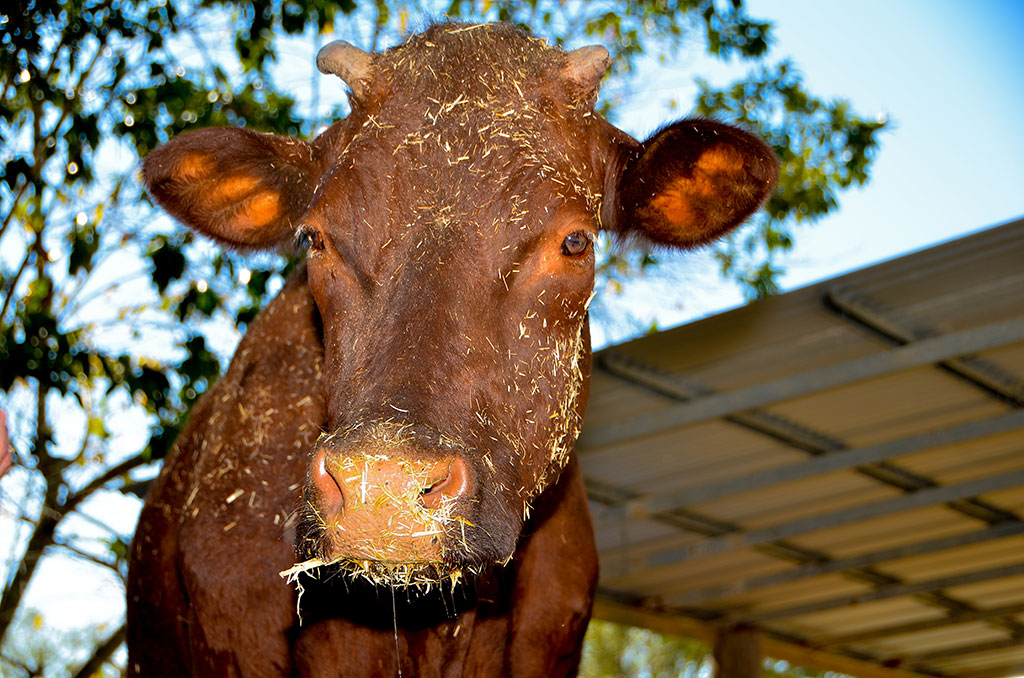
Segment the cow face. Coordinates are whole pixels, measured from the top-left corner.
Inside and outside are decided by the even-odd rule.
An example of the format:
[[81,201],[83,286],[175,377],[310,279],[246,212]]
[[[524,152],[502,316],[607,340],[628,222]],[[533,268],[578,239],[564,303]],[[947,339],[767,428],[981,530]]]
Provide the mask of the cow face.
[[431,581],[512,557],[532,501],[564,467],[579,431],[587,395],[590,353],[586,311],[594,288],[594,241],[601,228],[675,247],[702,245],[735,226],[759,206],[774,184],[776,160],[762,142],[740,130],[709,121],[682,120],[639,144],[592,112],[599,81],[608,64],[603,47],[564,53],[507,26],[443,24],[384,54],[369,55],[337,42],[320,53],[320,68],[341,75],[352,88],[352,114],[310,143],[235,129],[208,129],[182,135],[147,157],[144,174],[152,196],[173,215],[198,230],[237,248],[273,247],[296,239],[307,251],[306,279],[323,321],[324,373],[319,388],[328,402],[326,432],[312,449],[297,548],[301,557],[332,563],[391,584]]

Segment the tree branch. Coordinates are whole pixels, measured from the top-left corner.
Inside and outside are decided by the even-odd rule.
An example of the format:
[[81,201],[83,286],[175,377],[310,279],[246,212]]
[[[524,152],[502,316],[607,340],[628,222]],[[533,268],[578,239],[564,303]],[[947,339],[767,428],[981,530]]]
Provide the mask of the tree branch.
[[[6,294],[3,303],[0,307],[0,323],[2,323],[8,308],[11,300],[15,294],[17,285],[20,279],[28,265],[32,255],[35,250],[34,246],[27,249],[21,265],[11,280]],[[42,238],[42,231],[36,234],[37,242]]]
[[26,664],[10,657],[4,654],[0,654],[0,660],[1,660],[9,665],[21,670],[27,675],[31,676],[38,674]]
[[[49,546],[53,544],[55,532],[60,519],[47,508],[56,505],[60,483],[46,483],[43,504],[39,519],[30,537],[22,559],[11,580],[0,598],[0,646],[3,641],[44,551]],[[40,467],[44,461],[40,458]],[[45,406],[42,412],[45,416]]]
[[[45,145],[45,139],[53,137],[55,139],[62,125],[75,106],[72,100],[65,98],[61,110],[61,114],[50,130],[45,136],[40,137],[37,132],[36,145],[41,150]],[[99,37],[96,51],[88,66],[81,74],[75,87],[76,96],[83,87],[88,77],[99,60],[106,43],[107,36],[103,35]],[[40,165],[36,170],[41,177],[42,169]],[[54,57],[54,62],[58,56],[55,52]],[[37,157],[37,165],[41,158]],[[58,148],[55,143],[54,148]],[[61,39],[63,42],[64,34]]]
[[126,632],[126,626],[123,624],[101,644],[96,648],[92,655],[79,669],[74,675],[74,678],[89,678],[98,672],[104,663],[108,662],[114,653],[124,643]]
[[76,509],[78,505],[107,483],[135,469],[150,463],[141,453],[123,461],[107,470],[78,490],[70,494],[67,500],[60,509],[66,514]]
[[27,189],[29,183],[22,181],[19,186],[17,192],[14,194],[12,203],[10,208],[0,224],[0,239],[2,239],[22,197]]
[[[78,519],[83,520],[117,538],[122,540],[125,538],[119,532],[101,520],[83,511],[76,511],[74,515]],[[67,546],[66,542],[62,541],[58,543],[62,546]]]
[[123,581],[122,574],[118,568],[116,561],[112,563],[105,561],[98,557],[76,548],[68,543],[61,543],[56,545],[69,551],[77,557],[85,561],[112,571],[119,577],[117,578]]
[[[89,294],[80,299],[75,300],[75,305],[73,309],[68,311],[72,297],[68,296],[68,303],[58,316],[59,321],[66,320],[68,316],[74,315],[78,313],[88,304],[94,300],[117,289],[120,286],[135,282],[142,279],[151,279],[150,275],[146,270],[141,270],[136,272],[127,274],[109,283],[104,287],[93,291]],[[73,292],[76,294],[80,291],[81,287]]]
[[[45,481],[45,495],[39,519],[31,535],[20,564],[0,599],[0,641],[1,643],[12,622],[20,603],[45,550],[56,543],[55,536],[57,528],[61,521],[87,498],[107,483],[132,470],[148,463],[141,454],[129,458],[102,473],[77,491],[70,494],[63,504],[59,504],[59,492],[63,484],[59,477]],[[56,463],[64,461],[41,451],[49,439],[49,432],[46,423],[45,388],[40,384],[38,396],[35,456],[40,460],[38,469],[46,479],[50,476],[51,467]]]

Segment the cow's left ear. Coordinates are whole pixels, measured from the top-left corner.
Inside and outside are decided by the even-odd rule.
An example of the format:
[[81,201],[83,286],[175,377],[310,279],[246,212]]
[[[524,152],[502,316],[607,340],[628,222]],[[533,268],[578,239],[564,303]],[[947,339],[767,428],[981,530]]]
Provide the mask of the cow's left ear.
[[641,144],[619,137],[615,156],[610,163],[602,219],[605,228],[625,236],[639,236],[655,243],[682,248],[696,247],[713,241],[741,223],[761,206],[773,190],[777,178],[778,162],[772,150],[757,137],[735,127],[704,119],[688,119],[669,125]]

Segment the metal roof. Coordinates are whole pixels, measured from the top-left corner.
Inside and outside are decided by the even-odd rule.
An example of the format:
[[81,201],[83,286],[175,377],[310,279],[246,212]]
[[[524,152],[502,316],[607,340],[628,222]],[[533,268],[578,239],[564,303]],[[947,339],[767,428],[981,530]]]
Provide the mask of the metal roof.
[[602,567],[596,616],[709,639],[723,626],[756,627],[766,655],[862,676],[947,676],[993,678],[1024,674],[1024,219],[596,353],[590,403],[578,450],[591,497]]

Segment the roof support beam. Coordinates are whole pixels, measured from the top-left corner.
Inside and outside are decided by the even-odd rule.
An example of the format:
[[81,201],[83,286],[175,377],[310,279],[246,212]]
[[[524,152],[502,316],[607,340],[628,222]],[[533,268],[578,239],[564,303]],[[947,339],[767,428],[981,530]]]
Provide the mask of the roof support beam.
[[585,429],[579,440],[580,452],[585,454],[587,450],[669,430],[829,389],[1018,342],[1024,341],[1024,316],[1009,320],[924,340],[902,347],[827,367],[728,392],[712,395],[650,413],[639,415],[623,421]]
[[[902,324],[870,299],[851,288],[832,288],[827,295],[828,303],[846,319],[854,321],[894,341],[905,344],[937,334],[930,329],[908,327]],[[975,357],[945,360],[939,365],[962,379],[1020,407],[1024,405],[1024,383],[991,362]],[[1004,279],[1001,284],[1009,284]]]
[[[821,562],[813,562],[784,571],[713,587],[662,597],[666,605],[682,607],[700,605],[714,600],[823,575],[843,572],[876,565],[899,559],[923,555],[1024,534],[1024,521],[1017,520],[992,526],[985,529],[908,544],[851,557]],[[829,644],[843,644],[850,642],[848,638],[841,638]],[[894,635],[893,631],[880,632],[879,637]],[[945,618],[940,625],[950,623]],[[1024,613],[1024,605],[1020,611]]]
[[756,628],[744,626],[735,626],[717,630],[713,649],[713,655],[715,663],[714,678],[761,678],[763,659],[761,652],[760,634]]
[[989,652],[1021,646],[1024,646],[1024,638],[1018,637],[1010,637],[1003,639],[944,648],[914,655],[906,655],[894,656],[893,658],[909,663],[913,663],[938,660],[985,652]]
[[[670,399],[675,402],[688,402],[694,399],[711,396],[716,392],[705,385],[682,378],[679,374],[669,373],[620,354],[602,351],[595,356],[594,367],[629,384]],[[841,441],[774,414],[756,410],[751,410],[739,414],[726,416],[724,420],[773,438],[787,445],[815,454],[846,449]]]
[[1009,565],[969,572],[965,574],[917,582],[884,585],[866,593],[840,597],[752,614],[735,614],[738,621],[751,623],[797,616],[904,596],[1000,579],[1024,574],[1024,562]]
[[731,478],[716,483],[655,495],[639,497],[601,511],[595,518],[599,525],[630,519],[638,519],[734,494],[738,494],[839,470],[847,469],[929,449],[993,435],[1024,427],[1024,410],[1015,410],[1008,413],[947,428],[906,437],[866,447],[829,453],[806,461],[750,475]]
[[[644,570],[677,564],[681,561],[692,560],[782,539],[788,539],[799,535],[858,522],[891,514],[935,505],[982,494],[1024,485],[1024,468],[956,484],[926,489],[879,501],[811,516],[746,532],[732,533],[707,539],[691,544],[685,544],[691,537],[680,535],[638,544],[628,545],[605,551],[601,555],[603,567],[610,571],[626,571]],[[614,586],[615,579],[605,584]]]
[[992,666],[983,669],[973,670],[961,670],[957,671],[958,678],[1003,678],[1007,676],[1019,676],[1024,675],[1024,661],[1019,661],[1010,665]]
[[843,635],[831,635],[815,636],[808,639],[809,644],[820,648],[849,645],[877,639],[937,629],[958,624],[1024,614],[1024,603],[1000,607],[959,612],[933,619],[872,629],[862,632]]

